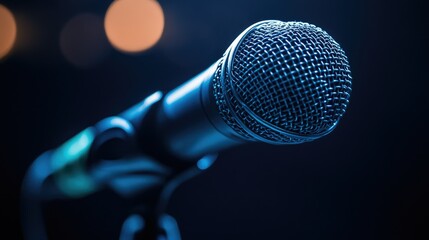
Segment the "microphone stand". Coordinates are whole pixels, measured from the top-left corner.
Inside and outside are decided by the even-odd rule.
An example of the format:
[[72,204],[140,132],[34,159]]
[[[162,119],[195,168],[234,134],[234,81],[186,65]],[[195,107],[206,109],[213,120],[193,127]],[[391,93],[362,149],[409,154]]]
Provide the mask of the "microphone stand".
[[[160,92],[156,92],[129,110],[115,117],[106,118],[95,125],[86,129],[56,149],[46,152],[36,159],[28,170],[23,182],[21,204],[21,213],[25,240],[47,240],[47,235],[44,222],[42,205],[56,199],[75,199],[84,197],[106,188],[112,190],[120,196],[133,202],[134,212],[123,222],[119,240],[181,240],[180,233],[175,219],[165,213],[168,202],[177,186],[208,168],[216,159],[218,155],[208,155],[199,159],[188,161],[164,154],[162,147],[155,149],[156,144],[150,143],[152,137],[156,139],[156,131],[145,126],[144,122],[156,121],[156,106],[163,96]],[[140,139],[141,131],[147,131],[144,142]],[[149,141],[148,145],[143,143]]]
[[155,206],[149,209],[145,206],[136,209],[135,213],[131,214],[123,223],[121,233],[120,240],[146,240],[150,239],[163,240],[181,240],[180,232],[176,221],[172,216],[165,214],[165,210],[173,192],[179,185],[200,173],[202,171],[206,170],[216,160],[217,156],[215,155],[209,155],[200,159],[194,167],[190,168],[176,177],[173,182],[171,181],[163,188],[159,198],[156,202]]

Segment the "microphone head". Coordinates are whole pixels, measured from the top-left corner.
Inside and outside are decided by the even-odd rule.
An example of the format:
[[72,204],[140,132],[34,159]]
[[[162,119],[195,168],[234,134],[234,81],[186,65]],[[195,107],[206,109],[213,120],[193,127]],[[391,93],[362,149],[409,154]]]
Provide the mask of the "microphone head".
[[252,141],[261,141],[273,144],[287,144],[307,142],[321,137],[332,131],[345,112],[350,98],[352,82],[350,67],[345,53],[337,42],[322,29],[307,23],[270,20],[257,23],[245,30],[233,43],[219,62],[213,81],[213,88],[214,98],[220,115],[224,122],[241,138]]

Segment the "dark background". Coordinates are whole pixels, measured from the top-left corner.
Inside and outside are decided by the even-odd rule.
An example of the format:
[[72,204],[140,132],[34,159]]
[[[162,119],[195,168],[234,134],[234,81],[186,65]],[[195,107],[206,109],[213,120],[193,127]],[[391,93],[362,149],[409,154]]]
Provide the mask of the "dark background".
[[[220,57],[235,37],[250,24],[264,19],[295,20],[309,22],[323,28],[339,42],[348,55],[352,70],[353,86],[351,104],[336,130],[331,134],[319,140],[301,145],[273,146],[262,144],[246,145],[223,152],[213,167],[180,187],[174,195],[168,212],[177,219],[184,240],[221,239],[429,239],[429,186],[427,142],[428,109],[428,21],[424,19],[427,9],[422,2],[409,1],[277,0],[159,1],[164,10],[166,23],[163,36],[155,47],[141,54],[131,55],[120,53],[110,47],[100,63],[84,70],[67,62],[61,53],[58,41],[62,27],[74,16],[87,11],[102,17],[111,1],[77,0],[11,1],[1,1],[16,14],[18,23],[28,28],[18,33],[18,43],[13,53],[0,63],[2,117],[1,200],[2,236],[9,232],[17,239],[22,238],[19,222],[19,190],[22,179],[30,163],[41,153],[57,146],[83,129],[106,117],[120,112],[157,90],[168,91],[206,68]],[[50,234],[57,239],[117,239],[121,223],[128,214],[127,205],[114,197],[96,195],[80,200],[57,203],[46,214]],[[26,43],[25,38],[34,39]]]

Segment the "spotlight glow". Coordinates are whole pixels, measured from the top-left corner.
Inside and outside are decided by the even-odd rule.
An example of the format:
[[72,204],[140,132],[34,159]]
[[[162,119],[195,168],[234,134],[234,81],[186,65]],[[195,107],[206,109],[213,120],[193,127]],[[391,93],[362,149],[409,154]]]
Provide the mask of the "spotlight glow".
[[0,59],[1,59],[7,55],[11,50],[15,42],[17,33],[17,28],[15,19],[11,11],[4,6],[0,4]]
[[157,43],[161,36],[164,28],[164,16],[163,11],[159,3],[154,0],[117,0],[112,3],[106,13],[104,24],[107,36],[111,44],[117,49],[124,52],[134,53],[143,51],[150,48]]

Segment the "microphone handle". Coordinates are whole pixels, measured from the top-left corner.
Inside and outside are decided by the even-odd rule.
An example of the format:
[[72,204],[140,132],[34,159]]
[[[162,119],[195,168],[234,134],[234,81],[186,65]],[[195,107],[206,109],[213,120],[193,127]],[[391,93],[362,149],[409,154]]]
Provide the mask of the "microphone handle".
[[[207,154],[216,153],[233,146],[238,145],[244,142],[223,120],[219,114],[219,111],[215,100],[212,86],[216,71],[220,60],[204,71],[171,91],[161,100],[153,120],[134,124],[141,127],[141,133],[139,133],[142,140],[142,146],[151,146],[152,149],[162,146],[163,150],[176,157],[184,161],[193,161]],[[123,116],[127,119],[134,119],[127,111]],[[150,135],[147,129],[152,129],[154,134]],[[153,146],[154,142],[158,146]],[[131,113],[135,110],[131,109]]]

